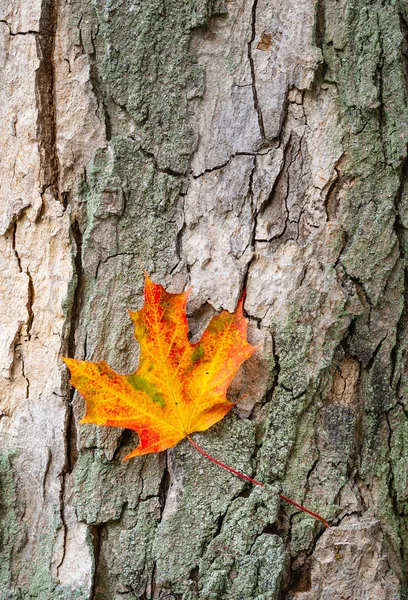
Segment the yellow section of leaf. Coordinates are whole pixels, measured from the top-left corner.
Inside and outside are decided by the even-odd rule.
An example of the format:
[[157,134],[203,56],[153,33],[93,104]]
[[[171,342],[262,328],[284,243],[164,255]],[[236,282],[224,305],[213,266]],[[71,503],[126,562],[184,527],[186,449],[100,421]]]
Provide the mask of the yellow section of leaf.
[[182,439],[193,432],[206,430],[225,416],[234,405],[226,399],[226,392],[239,366],[257,349],[246,341],[246,321],[243,315],[243,297],[240,301],[234,314],[224,311],[214,317],[198,343],[192,345],[188,340],[188,327],[185,309],[189,291],[171,295],[161,285],[153,283],[146,274],[145,287],[145,302],[141,311],[129,313],[135,327],[135,335],[140,345],[140,359],[137,371],[129,375],[118,375],[103,361],[96,363],[63,358],[71,373],[71,384],[86,398],[86,415],[80,422],[129,428],[137,432],[140,439],[140,445],[125,458],[161,451],[174,446]]

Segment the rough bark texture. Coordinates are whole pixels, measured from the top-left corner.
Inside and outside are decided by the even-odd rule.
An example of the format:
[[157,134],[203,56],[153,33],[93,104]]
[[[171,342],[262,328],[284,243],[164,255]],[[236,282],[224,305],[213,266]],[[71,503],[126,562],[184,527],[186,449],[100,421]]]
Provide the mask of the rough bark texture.
[[[408,307],[407,264],[408,192],[407,179],[408,5],[405,0],[73,0],[0,0],[1,122],[0,284],[1,288],[0,533],[0,599],[149,600],[407,599],[408,529]],[[234,309],[244,286],[251,341],[264,344],[237,376],[230,397],[247,396],[224,421],[195,439],[210,453],[268,484],[257,490],[211,465],[185,442],[169,452],[120,463],[137,441],[130,431],[77,425],[84,401],[70,390],[66,371],[57,354],[106,361],[122,373],[136,368],[138,351],[126,309],[141,307],[143,281],[140,260],[153,279],[174,292],[193,285],[189,312],[192,336],[197,336],[216,310]],[[321,524],[279,500],[279,491],[323,514],[334,526],[324,532]]]

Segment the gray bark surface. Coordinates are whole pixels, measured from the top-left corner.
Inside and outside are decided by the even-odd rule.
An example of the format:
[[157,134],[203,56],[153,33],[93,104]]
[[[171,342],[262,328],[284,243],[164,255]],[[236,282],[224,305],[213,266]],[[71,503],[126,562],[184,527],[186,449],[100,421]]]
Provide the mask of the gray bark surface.
[[[408,5],[405,0],[31,0],[0,0],[0,61],[1,67],[0,250],[0,600],[326,600],[407,598],[408,532],[408,344],[407,279]],[[144,301],[141,262],[153,280],[175,293],[192,286],[188,314],[192,337],[198,337],[213,314],[222,309],[233,311],[245,287],[250,342],[263,345],[241,369],[229,391],[231,400],[246,396],[221,423],[193,438],[213,456],[267,484],[257,489],[208,462],[185,441],[167,452],[120,462],[138,443],[133,431],[77,424],[84,411],[84,400],[70,388],[68,374],[58,355],[96,361],[104,358],[117,372],[128,373],[137,367],[138,349],[126,308],[138,310]],[[325,516],[331,529],[278,499],[281,492]]]

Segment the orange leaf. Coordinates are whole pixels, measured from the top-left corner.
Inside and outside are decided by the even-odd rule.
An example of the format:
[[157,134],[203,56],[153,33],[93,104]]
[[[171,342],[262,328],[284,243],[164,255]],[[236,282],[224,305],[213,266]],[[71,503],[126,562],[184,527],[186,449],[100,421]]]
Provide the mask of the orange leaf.
[[71,373],[71,384],[86,398],[86,413],[80,423],[91,423],[132,429],[139,434],[140,445],[123,460],[152,452],[158,452],[172,447],[185,437],[194,432],[206,430],[225,416],[234,405],[226,399],[227,389],[239,367],[257,349],[246,341],[247,322],[243,315],[243,296],[234,314],[224,311],[214,317],[198,342],[192,345],[188,340],[188,327],[185,309],[189,291],[173,294],[168,293],[161,285],[153,283],[146,274],[145,285],[145,304],[139,312],[129,312],[135,327],[135,335],[140,345],[140,359],[138,368],[135,373],[128,375],[117,374],[103,361],[96,363],[63,358]]

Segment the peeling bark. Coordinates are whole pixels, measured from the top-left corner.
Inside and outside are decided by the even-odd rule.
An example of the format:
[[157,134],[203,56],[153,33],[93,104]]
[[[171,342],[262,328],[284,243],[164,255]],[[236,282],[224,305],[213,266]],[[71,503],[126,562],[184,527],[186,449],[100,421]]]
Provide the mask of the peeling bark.
[[[2,292],[0,370],[0,599],[251,600],[341,598],[397,599],[407,594],[408,295],[407,276],[408,219],[407,172],[408,13],[405,2],[326,0],[279,3],[269,0],[116,2],[81,0],[0,1],[0,57],[3,79],[0,119],[3,143],[0,185],[0,287]],[[126,310],[141,307],[143,284],[140,260],[153,279],[175,292],[192,285],[188,311],[191,336],[196,339],[216,310],[233,310],[245,287],[250,341],[263,346],[243,367],[229,390],[231,400],[246,396],[221,423],[196,439],[209,453],[267,484],[258,490],[207,463],[185,442],[166,453],[120,462],[137,442],[134,432],[76,424],[83,411],[83,401],[70,387],[58,354],[90,360],[106,359],[115,370],[128,372],[136,367],[138,351]],[[334,525],[326,532],[318,522],[279,501],[280,492],[322,514]]]

